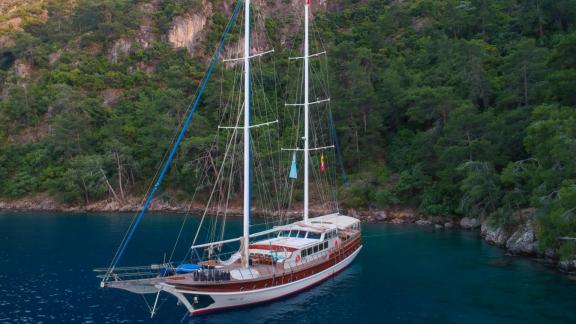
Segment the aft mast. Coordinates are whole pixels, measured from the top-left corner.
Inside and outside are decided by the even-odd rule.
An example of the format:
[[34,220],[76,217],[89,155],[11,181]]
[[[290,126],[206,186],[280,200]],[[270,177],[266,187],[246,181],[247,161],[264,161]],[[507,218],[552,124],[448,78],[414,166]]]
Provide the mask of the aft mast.
[[304,177],[304,208],[303,217],[305,222],[307,222],[309,217],[309,22],[308,24],[309,15],[310,0],[306,0],[305,9],[305,19],[304,23],[305,29],[304,52],[304,100]]
[[250,61],[250,0],[244,0],[245,19],[244,20],[244,125],[243,129],[244,153],[244,164],[243,169],[244,173],[243,194],[243,240],[242,244],[243,264],[245,267],[249,267],[249,237],[250,233],[249,229],[250,223],[250,165]]

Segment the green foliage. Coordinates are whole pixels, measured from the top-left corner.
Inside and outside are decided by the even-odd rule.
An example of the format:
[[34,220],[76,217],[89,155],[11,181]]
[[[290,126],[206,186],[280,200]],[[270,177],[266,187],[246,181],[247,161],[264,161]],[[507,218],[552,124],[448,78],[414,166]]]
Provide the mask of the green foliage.
[[467,215],[478,218],[483,218],[495,212],[500,203],[501,191],[498,175],[491,164],[484,162],[478,162],[470,161],[463,164],[459,169],[467,174],[461,182],[460,190],[464,193],[459,207],[459,211]]
[[[347,121],[339,127],[348,169],[356,172],[345,202],[353,206],[359,205],[384,207],[396,204],[413,206],[428,214],[485,217],[500,225],[509,224],[514,210],[539,206],[538,233],[542,247],[559,249],[563,258],[573,257],[576,249],[572,243],[558,241],[558,236],[575,236],[570,193],[575,176],[576,132],[576,100],[574,95],[576,72],[575,1],[422,1],[405,2],[381,1],[345,2],[340,13],[329,15],[324,21],[324,35],[337,45],[331,53],[336,73],[332,85],[336,103],[343,103],[336,112],[337,119]],[[385,160],[389,168],[389,182],[374,187],[365,172],[366,160]],[[357,181],[360,173],[364,182]]]
[[[573,193],[576,176],[576,6],[575,0],[537,1],[501,0],[416,0],[408,1],[374,0],[362,1],[340,0],[329,6],[338,10],[314,13],[315,35],[323,41],[329,55],[331,106],[351,185],[339,189],[342,202],[357,208],[409,206],[429,214],[486,217],[499,224],[507,224],[514,210],[535,206],[541,210],[537,222],[543,248],[559,248],[564,258],[574,253],[573,248],[557,240],[560,235],[574,235]],[[207,60],[172,48],[162,40],[175,18],[203,10],[201,0],[162,0],[152,15],[141,9],[146,5],[134,0],[80,0],[71,5],[69,0],[50,0],[33,10],[47,9],[48,20],[26,19],[22,30],[9,32],[14,41],[0,52],[0,197],[20,197],[46,191],[64,202],[84,203],[126,191],[137,193],[144,190],[152,178],[203,75]],[[209,159],[214,152],[215,129],[219,122],[220,91],[225,93],[236,87],[229,69],[216,70],[223,80],[218,86],[209,86],[189,136],[185,140],[164,186],[185,196],[194,190],[194,184],[204,176],[194,163],[199,156]],[[281,11],[263,21],[269,40],[279,57],[290,55],[282,49],[286,42],[300,44],[302,35],[279,35],[294,28]],[[205,28],[200,54],[211,54],[225,26],[229,12],[214,9],[224,5],[216,0]],[[128,52],[111,60],[110,53],[118,39],[132,40],[145,22],[157,39],[147,46],[132,43]],[[275,87],[274,68],[262,66],[261,83],[270,102],[285,103],[287,94]],[[285,73],[287,63],[278,63],[280,89],[300,77],[298,70]],[[229,41],[238,42],[242,29],[233,28]],[[285,129],[281,141],[294,137],[294,130]],[[276,6],[290,6],[285,0]]]
[[384,189],[378,189],[374,195],[374,199],[378,207],[387,207],[397,205],[400,201],[397,197],[394,192]]
[[46,113],[46,109],[48,97],[46,90],[39,86],[34,85],[30,86],[25,85],[21,86],[13,85],[6,89],[4,100],[0,104],[0,113],[5,120],[20,128],[36,125],[40,120],[41,116]]
[[53,180],[48,183],[48,190],[51,195],[64,202],[69,203],[74,203],[83,202],[88,203],[92,200],[104,198],[108,190],[106,183],[104,167],[103,165],[105,162],[103,157],[95,155],[90,156],[81,156],[73,159],[67,162],[68,168],[62,170],[63,174],[59,177]]
[[14,175],[14,180],[6,183],[6,186],[3,191],[7,197],[21,197],[25,195],[33,192],[37,189],[38,185],[37,179],[28,173],[24,171],[20,171]]
[[383,164],[365,165],[363,172],[355,175],[350,180],[350,185],[342,188],[340,195],[342,200],[347,202],[347,204],[353,207],[360,207],[371,206],[383,208],[393,206],[399,203],[397,196],[391,185],[396,180],[390,178],[390,170]]
[[576,180],[567,180],[562,182],[561,186],[557,194],[557,199],[547,203],[537,220],[538,237],[540,238],[540,248],[545,249],[549,248],[558,249],[562,258],[572,258],[576,256],[576,250],[572,241],[561,241],[557,238],[564,237],[576,237]]

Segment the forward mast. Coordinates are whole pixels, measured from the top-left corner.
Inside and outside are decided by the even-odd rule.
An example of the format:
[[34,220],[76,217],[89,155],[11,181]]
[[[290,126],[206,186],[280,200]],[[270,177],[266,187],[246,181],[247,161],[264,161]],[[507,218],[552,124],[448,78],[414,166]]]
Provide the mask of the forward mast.
[[244,176],[243,191],[243,229],[242,252],[243,256],[242,260],[244,267],[249,267],[249,257],[250,215],[250,179],[250,94],[250,10],[250,0],[244,0],[245,19],[244,20],[244,102],[244,125],[243,130],[244,152],[244,159],[243,172]]

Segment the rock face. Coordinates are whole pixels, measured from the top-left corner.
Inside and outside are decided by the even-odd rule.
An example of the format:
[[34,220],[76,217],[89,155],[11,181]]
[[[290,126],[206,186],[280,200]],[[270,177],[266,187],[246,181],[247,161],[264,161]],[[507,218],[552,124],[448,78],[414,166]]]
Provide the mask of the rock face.
[[116,89],[110,88],[101,92],[101,96],[105,105],[110,106],[117,102],[121,97],[123,93],[124,92],[120,89]]
[[487,242],[499,246],[505,246],[506,243],[510,236],[507,230],[501,227],[490,225],[485,221],[481,226],[481,234]]
[[532,255],[537,252],[536,247],[536,240],[533,226],[531,221],[528,222],[519,227],[510,237],[506,242],[506,247],[510,253],[517,255]]
[[390,221],[391,224],[406,224],[406,221],[402,218],[395,218]]
[[129,40],[121,38],[121,39],[116,40],[111,50],[110,51],[109,58],[112,62],[117,63],[120,56],[129,52],[132,46],[132,44]]
[[22,79],[27,79],[31,77],[33,69],[33,64],[30,62],[26,60],[21,59],[17,59],[15,62],[15,72],[18,77]]
[[568,272],[576,272],[576,260],[563,260],[565,261],[561,261],[558,263],[558,267],[561,271]]
[[481,225],[480,219],[476,218],[465,217],[461,219],[460,223],[460,227],[464,228],[465,229],[475,229],[480,227]]
[[386,212],[384,211],[378,211],[380,212],[376,212],[374,218],[375,216],[375,220],[380,221],[384,221],[388,219],[388,216]]
[[63,51],[61,49],[53,53],[49,54],[48,59],[49,65],[51,66],[55,66],[55,64],[60,58]]
[[403,217],[403,218],[406,224],[407,223],[414,223],[416,220],[416,216],[412,215],[410,215]]
[[425,226],[432,225],[432,222],[428,220],[422,219],[418,220],[414,223],[421,226]]
[[549,248],[545,250],[543,254],[544,258],[549,261],[552,262],[556,261],[559,257],[557,252],[555,249]]
[[538,253],[537,248],[537,240],[533,224],[533,220],[535,213],[535,209],[526,209],[517,211],[513,214],[511,219],[512,223],[506,226],[502,226],[492,225],[484,221],[481,226],[481,235],[489,243],[506,248],[509,253],[516,255],[528,255],[532,256]]
[[[176,48],[186,48],[190,53],[194,53],[195,46],[198,44],[202,33],[206,25],[208,15],[202,12],[194,13],[186,17],[178,17],[174,18],[172,26],[168,34],[169,43]],[[211,11],[211,7],[207,10]]]

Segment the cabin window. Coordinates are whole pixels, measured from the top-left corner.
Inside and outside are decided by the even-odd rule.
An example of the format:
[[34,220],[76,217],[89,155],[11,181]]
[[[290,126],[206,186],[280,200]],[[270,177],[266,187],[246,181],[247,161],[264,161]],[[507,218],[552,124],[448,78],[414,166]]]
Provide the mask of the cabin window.
[[307,250],[302,250],[301,252],[301,256],[304,257],[308,256],[307,255]]
[[328,247],[328,241],[325,241],[324,244],[324,249],[327,249]]
[[320,239],[321,235],[318,233],[309,232],[307,238],[312,239]]
[[314,253],[318,252],[318,245],[314,246],[313,250],[314,248]]
[[307,254],[310,255],[313,253],[313,249],[312,248],[308,248],[307,250]]
[[307,233],[306,231],[301,231],[298,233],[298,237],[301,238],[305,238]]
[[279,237],[289,237],[290,231],[281,231],[279,235]]
[[327,233],[326,234],[326,239],[330,239],[336,237],[336,231],[331,231]]
[[293,231],[290,232],[290,237],[298,237],[298,231],[293,230]]

